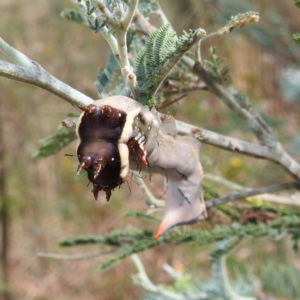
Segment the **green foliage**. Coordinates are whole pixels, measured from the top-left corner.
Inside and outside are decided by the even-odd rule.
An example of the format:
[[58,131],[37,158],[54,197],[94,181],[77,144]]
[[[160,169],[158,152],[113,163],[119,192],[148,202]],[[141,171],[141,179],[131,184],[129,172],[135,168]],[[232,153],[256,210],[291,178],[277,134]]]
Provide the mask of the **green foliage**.
[[142,14],[147,15],[151,14],[156,13],[158,9],[158,5],[156,0],[139,0],[138,7],[139,10]]
[[[205,279],[192,277],[186,274],[172,285],[162,287],[166,291],[172,292],[169,297],[150,293],[147,294],[142,298],[143,300],[160,299],[164,300],[169,299],[181,299],[190,300],[194,299],[211,300],[224,300],[241,299],[254,300],[259,298],[249,297],[249,295],[254,295],[257,291],[257,287],[253,283],[259,280],[263,291],[281,298],[276,298],[268,297],[267,299],[281,299],[297,300],[300,296],[299,278],[300,272],[294,265],[279,265],[268,261],[262,265],[261,271],[259,273],[259,278],[254,278],[250,265],[242,275],[238,269],[233,271],[233,277],[238,279],[232,279],[229,281],[224,255],[212,263],[212,277],[205,276]],[[239,295],[247,295],[247,297]]]
[[136,60],[135,67],[135,71],[139,85],[141,101],[143,104],[147,104],[149,100],[154,98],[159,88],[170,72],[178,62],[183,55],[206,33],[201,29],[186,31],[182,36],[177,37],[175,33],[169,31],[170,25],[164,25],[159,29],[151,33],[147,41],[144,49],[139,54]]
[[300,231],[299,229],[295,229],[290,231],[292,244],[293,246],[294,251],[298,252],[299,248],[299,247],[298,243],[299,244],[300,235]]
[[[247,26],[243,33],[253,44],[261,47],[270,54],[279,55],[287,60],[294,59],[297,61],[299,60],[298,56],[289,43],[289,39],[285,37],[289,36],[289,30],[287,24],[288,22],[274,9],[270,7],[264,15],[262,21],[257,23],[255,26]],[[211,0],[210,3],[209,8],[214,7],[209,15],[209,9],[207,9],[208,17],[213,20],[213,24],[218,24],[218,26],[222,26],[222,24],[226,23],[230,26],[230,20],[233,14],[237,15],[244,11],[252,11],[256,8],[253,1],[245,1],[227,0],[222,2],[216,1],[214,4]],[[283,29],[285,30],[277,30],[279,28]],[[277,43],[280,39],[281,43]],[[234,46],[233,42],[232,46]]]
[[39,141],[40,145],[41,145],[37,151],[33,154],[33,158],[43,158],[52,155],[56,153],[65,147],[74,140],[76,139],[76,134],[74,129],[69,129],[63,126],[59,126],[55,133],[54,134]]
[[214,47],[210,47],[209,52],[209,60],[205,60],[204,64],[206,69],[214,79],[223,84],[223,85],[227,85],[231,83],[231,78],[230,76],[228,67],[226,66],[222,68],[220,66],[225,59],[221,58],[216,55],[216,48]]
[[231,221],[239,221],[241,212],[240,211],[237,207],[233,206],[225,205],[219,205],[215,208],[219,211],[222,212],[225,216],[229,217]]
[[[97,19],[96,19],[94,23],[93,23],[83,14],[79,12],[72,10],[66,9],[62,11],[60,15],[64,18],[68,20],[70,20],[84,26],[88,27],[96,32],[100,31],[104,24]],[[91,8],[87,13],[87,15],[89,15],[94,12],[96,8]]]
[[203,185],[203,189],[204,197],[205,201],[206,201],[213,198],[218,198],[219,196],[219,194],[208,186],[204,184]]
[[131,229],[111,231],[104,236],[82,236],[70,238],[59,242],[59,245],[63,247],[69,247],[81,245],[87,245],[100,244],[109,246],[113,246],[120,245],[128,243],[133,243],[137,240],[142,239],[146,239],[152,236],[152,232],[142,231],[132,228]]
[[66,18],[64,19],[70,20],[85,26],[89,27],[90,25],[89,21],[88,20],[84,15],[79,12],[72,10],[67,9],[61,12],[61,17]]
[[294,4],[298,7],[300,8],[300,0],[293,0]]
[[[192,30],[186,32],[178,38],[175,33],[169,30],[170,25],[165,25],[158,30],[151,33],[143,50],[137,56],[134,49],[141,49],[141,39],[134,38],[133,44],[135,47],[128,45],[128,49],[132,52],[134,60],[135,68],[140,91],[140,102],[151,107],[157,105],[157,92],[168,75],[183,55],[185,55],[188,51],[205,33],[202,29]],[[125,87],[124,82],[118,72],[118,64],[110,54],[106,68],[97,74],[97,86],[100,93],[121,94],[123,95],[128,93]],[[105,25],[96,18],[93,24],[85,15],[69,10],[65,10],[61,15],[65,18],[76,22],[86,26],[97,32]],[[144,0],[139,3],[139,9],[147,14],[156,12],[158,8],[156,1],[152,0]],[[94,12],[96,8],[87,0],[87,17]],[[109,1],[109,7],[113,10],[115,1]]]
[[100,271],[104,271],[107,270],[117,263],[121,261],[123,259],[135,253],[138,253],[151,248],[157,245],[157,242],[151,238],[141,239],[127,246],[122,246],[118,248],[115,252],[115,256],[105,261],[100,264],[99,269]]
[[251,107],[251,104],[247,95],[243,93],[237,91],[233,89],[231,89],[231,92],[235,99],[239,104],[242,108],[246,108],[247,109]]
[[[200,245],[206,245],[217,242],[220,242],[211,255],[212,260],[216,261],[231,250],[239,241],[243,239],[256,238],[268,235],[276,239],[284,234],[290,233],[294,230],[297,230],[300,225],[300,215],[291,214],[287,214],[265,223],[247,223],[243,224],[235,223],[231,225],[218,225],[209,230],[207,229],[193,229],[183,233],[177,233],[173,231],[156,241],[153,238],[153,234],[151,231],[134,229],[135,228],[121,230],[117,230],[110,232],[103,236],[82,236],[69,238],[60,242],[59,245],[65,247],[69,247],[81,245],[101,245],[109,248],[113,251],[114,255],[100,264],[100,271],[106,270],[132,254],[137,253],[162,244],[183,244],[190,243]],[[157,222],[156,218],[149,218],[145,215],[138,213],[129,213],[129,217],[135,217]]]
[[[99,21],[97,18],[94,23],[93,23],[83,14],[79,12],[71,10],[67,10],[67,9],[61,13],[61,17],[67,19],[85,26],[88,27],[96,32],[100,31],[101,29],[104,25],[104,23]],[[95,10],[97,8],[92,8],[87,12],[87,16],[88,15],[92,14]]]
[[106,95],[104,94],[115,95],[122,95],[126,96],[128,95],[128,91],[125,85],[125,83],[121,75],[120,68],[120,67],[113,54],[114,53],[110,53],[108,58],[106,67],[104,69],[97,73],[97,78],[96,85],[99,92],[101,94]]
[[89,0],[87,0],[85,1],[87,8],[87,15],[90,15],[95,12],[97,8],[93,5],[93,1]]
[[161,218],[154,215],[148,214],[143,213],[138,211],[129,211],[124,214],[125,217],[129,217],[141,219],[150,221],[158,223],[161,222]]
[[96,19],[94,23],[93,23],[88,20],[89,22],[89,28],[95,31],[95,32],[99,32],[102,28],[105,25],[97,19]]
[[214,248],[214,249],[210,254],[210,258],[212,262],[219,260],[222,256],[227,254],[232,248],[240,242],[240,239],[235,237],[230,239],[229,239],[218,242]]
[[295,34],[294,33],[292,37],[295,42],[295,43],[300,44],[300,34],[298,33]]
[[218,241],[234,237],[240,238],[251,237],[259,237],[267,235],[275,237],[277,236],[276,234],[287,232],[285,228],[292,227],[290,228],[297,227],[300,222],[300,215],[292,215],[290,216],[284,216],[273,220],[266,223],[246,223],[244,224],[234,223],[231,225],[222,225],[216,226],[210,230],[200,230],[194,229],[182,234],[179,234],[175,236],[172,236],[172,240],[178,244],[186,242],[194,242],[200,245],[204,245]]
[[289,216],[298,215],[298,213],[296,213],[288,208],[284,206],[277,206],[269,204],[265,204],[259,205],[256,204],[249,206],[253,209],[259,211],[270,212],[279,215],[285,216]]
[[[245,298],[239,295],[247,295],[254,294],[253,290],[254,288],[252,284],[249,284],[249,278],[248,274],[239,277],[239,280],[229,281],[226,264],[226,259],[224,255],[215,259],[212,263],[212,276],[202,275],[203,278],[196,278],[200,276],[193,277],[188,274],[181,275],[173,285],[161,286],[159,291],[154,294],[150,293],[144,296],[142,299],[147,300],[153,299],[188,300],[196,299],[207,300],[225,300],[240,299],[255,300],[255,298]],[[217,247],[221,247],[218,244]]]
[[295,300],[300,299],[300,288],[299,284],[300,272],[295,266],[290,264],[286,265],[282,265],[273,263],[269,261],[265,264],[263,266],[261,273],[261,281],[263,290],[267,292],[272,292],[270,293],[286,298],[284,299]]

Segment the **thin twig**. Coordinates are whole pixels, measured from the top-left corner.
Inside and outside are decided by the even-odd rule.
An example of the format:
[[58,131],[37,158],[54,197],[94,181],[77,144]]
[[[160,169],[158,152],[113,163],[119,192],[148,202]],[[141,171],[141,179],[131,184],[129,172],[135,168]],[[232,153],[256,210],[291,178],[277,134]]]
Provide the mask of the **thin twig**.
[[159,110],[163,109],[175,103],[179,102],[179,101],[187,96],[188,95],[184,94],[168,102],[166,101],[164,102],[160,105],[158,107]]
[[81,105],[88,105],[92,103],[93,99],[74,89],[68,85],[53,76],[40,66],[36,62],[35,67],[28,68],[20,66],[0,60],[0,76],[4,77],[29,84],[37,86],[47,91],[76,106]]
[[26,55],[19,51],[14,48],[7,43],[1,38],[0,39],[0,51],[1,51],[10,59],[16,64],[21,66],[30,68],[35,67],[35,66],[32,60],[29,59]]
[[234,194],[230,194],[226,196],[218,198],[211,199],[205,202],[207,207],[212,207],[218,205],[223,204],[252,196],[266,193],[275,192],[282,190],[293,189],[300,189],[300,182],[298,181],[294,181],[292,182],[280,184],[277,184],[265,187],[254,189],[252,189],[252,190]]
[[[119,51],[116,38],[110,32],[107,27],[108,26],[101,26],[101,28],[99,28],[99,31],[105,39],[109,45],[118,63],[120,63],[119,56]],[[87,8],[85,1],[77,0],[71,0],[71,2],[75,5],[78,10],[82,12],[91,23],[91,24],[95,24],[97,19],[97,16],[95,12],[91,13],[92,14],[88,13]]]
[[203,299],[208,299],[207,295],[206,293],[196,292],[191,291],[188,293],[177,293],[173,292],[162,286],[153,284],[151,280],[149,278],[147,274],[143,264],[138,255],[134,254],[130,256],[134,264],[138,271],[138,273],[137,274],[132,276],[134,281],[136,285],[138,285],[142,287],[146,290],[156,294],[160,295],[169,299],[177,300],[192,299],[199,300]]
[[298,181],[300,178],[300,167],[299,163],[280,147],[278,148],[269,147],[264,145],[260,145],[248,142],[238,139],[213,132],[199,127],[193,126],[184,122],[176,121],[177,131],[182,134],[193,134],[195,138],[204,143],[212,145],[225,150],[246,155],[249,156],[263,159],[267,159],[280,165]]
[[165,206],[165,201],[157,199],[148,188],[142,178],[138,176],[135,176],[137,183],[146,196],[146,203],[149,207],[154,208],[164,208]]
[[240,104],[229,90],[221,84],[217,83],[215,79],[207,72],[199,62],[196,62],[192,68],[196,75],[198,75],[206,84],[209,90],[214,94],[233,111],[237,114],[236,115],[244,121],[252,131],[262,145],[266,145],[270,147],[277,148],[281,146],[274,136],[270,128],[266,123],[262,123],[262,119],[254,110],[249,107],[240,105]]
[[195,61],[201,63],[202,65],[201,49],[201,47],[202,39],[194,46],[195,48],[195,52],[194,57],[195,55]]
[[[247,200],[254,202],[258,201],[260,203],[265,201],[283,205],[299,206],[300,208],[300,199],[299,194],[295,193],[295,194],[289,196],[285,196],[267,193],[262,194],[256,195],[252,197],[248,197]],[[216,175],[205,173],[204,175],[204,179],[206,180],[210,180],[216,183],[223,185],[232,190],[241,191],[250,191],[253,189],[246,187],[242,186],[236,183]]]
[[246,297],[238,295],[234,290],[231,285],[229,279],[226,263],[226,255],[224,255],[220,258],[221,260],[221,265],[222,277],[221,277],[223,281],[224,287],[227,293],[226,293],[230,298],[232,300],[256,300],[256,298],[250,297]]
[[[135,100],[139,100],[139,91],[136,76],[133,71],[133,68],[130,64],[128,56],[127,37],[127,33],[137,7],[138,0],[132,0],[128,1],[126,12],[123,8],[121,4],[118,8],[118,13],[110,11],[103,0],[96,0],[98,7],[97,14],[97,18],[100,22],[104,22],[112,28],[115,34],[115,38],[117,46],[118,52],[116,53],[113,52],[119,63],[123,77],[125,78],[126,82],[130,89]],[[120,15],[118,19],[116,16],[117,14]],[[113,36],[112,32],[110,36]]]
[[61,254],[57,253],[45,252],[38,252],[35,254],[39,257],[47,258],[51,258],[59,260],[80,260],[98,257],[99,256],[109,254],[115,251],[114,249],[109,249],[111,250],[104,251],[100,251],[87,253],[71,255]]

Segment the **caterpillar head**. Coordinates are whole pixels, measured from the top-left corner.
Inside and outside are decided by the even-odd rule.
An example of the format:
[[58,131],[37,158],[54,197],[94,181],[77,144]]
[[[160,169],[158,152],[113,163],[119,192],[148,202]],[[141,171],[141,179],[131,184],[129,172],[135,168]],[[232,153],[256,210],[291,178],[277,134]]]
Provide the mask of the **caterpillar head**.
[[119,110],[108,105],[100,106],[92,105],[79,107],[83,112],[78,121],[76,131],[78,138],[77,154],[79,162],[77,173],[78,175],[83,169],[87,171],[88,178],[93,185],[93,192],[96,200],[99,191],[105,191],[107,200],[111,197],[111,190],[119,186],[125,181],[128,170],[128,149],[126,145],[119,143],[126,120],[127,114],[123,111]]

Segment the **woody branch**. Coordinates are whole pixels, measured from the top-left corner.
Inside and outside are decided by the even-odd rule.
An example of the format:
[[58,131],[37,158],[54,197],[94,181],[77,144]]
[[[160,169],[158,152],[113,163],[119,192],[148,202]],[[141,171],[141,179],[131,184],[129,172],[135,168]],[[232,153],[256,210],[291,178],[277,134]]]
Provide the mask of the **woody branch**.
[[[85,1],[71,0],[74,5],[85,15],[92,24],[103,23],[103,25],[99,26],[99,31],[111,47],[113,53],[120,66],[122,74],[132,93],[134,99],[139,101],[139,92],[136,77],[133,71],[133,68],[130,64],[127,49],[127,33],[138,4],[138,0],[132,0],[128,1],[127,8],[125,11],[122,2],[114,8],[111,12],[103,0],[96,0],[96,6],[93,12],[89,11]],[[115,33],[115,36],[112,34]]]
[[[6,61],[0,60],[0,76],[26,83],[39,87],[57,96],[73,105],[88,105],[92,103],[92,99],[61,81],[49,73],[37,63],[33,61],[24,54],[7,44],[4,40],[0,38],[0,50],[15,63],[10,63]],[[278,149],[271,148],[267,146],[255,144],[223,135],[179,121],[177,121],[177,129],[179,133],[189,134],[193,133],[200,141],[229,151],[236,152],[249,156],[265,159],[278,163],[296,178],[300,179],[300,167],[298,163],[285,152],[282,148]]]

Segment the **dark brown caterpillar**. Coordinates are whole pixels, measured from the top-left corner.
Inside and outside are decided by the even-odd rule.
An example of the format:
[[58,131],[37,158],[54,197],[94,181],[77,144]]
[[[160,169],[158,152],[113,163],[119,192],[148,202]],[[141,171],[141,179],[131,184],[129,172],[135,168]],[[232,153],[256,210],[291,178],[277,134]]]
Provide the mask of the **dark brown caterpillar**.
[[96,199],[100,190],[106,192],[106,197],[108,201],[112,190],[125,182],[129,169],[146,171],[152,173],[159,173],[167,177],[165,181],[166,199],[165,213],[161,224],[154,237],[156,239],[174,226],[198,222],[206,217],[206,210],[202,192],[202,169],[199,158],[199,143],[193,138],[188,136],[184,137],[177,135],[175,123],[173,118],[158,118],[157,112],[151,111],[132,99],[122,96],[115,96],[97,100],[89,106],[79,108],[84,111],[78,121],[76,128],[78,139],[77,155],[79,160],[78,173],[83,169],[87,171],[89,180],[93,185],[93,192]]
[[[88,106],[81,106],[79,107],[83,112],[78,121],[76,131],[78,138],[77,156],[80,163],[77,170],[77,174],[84,169],[87,170],[88,178],[93,185],[93,193],[96,200],[100,191],[105,191],[107,200],[109,200],[113,189],[119,186],[126,181],[126,177],[129,169],[129,153],[128,146],[131,150],[131,156],[137,158],[141,151],[138,141],[133,138],[125,144],[128,134],[132,134],[132,126],[133,118],[127,117],[127,113],[123,111],[108,105],[99,106],[96,100],[95,103]],[[142,162],[147,164],[144,153]]]

